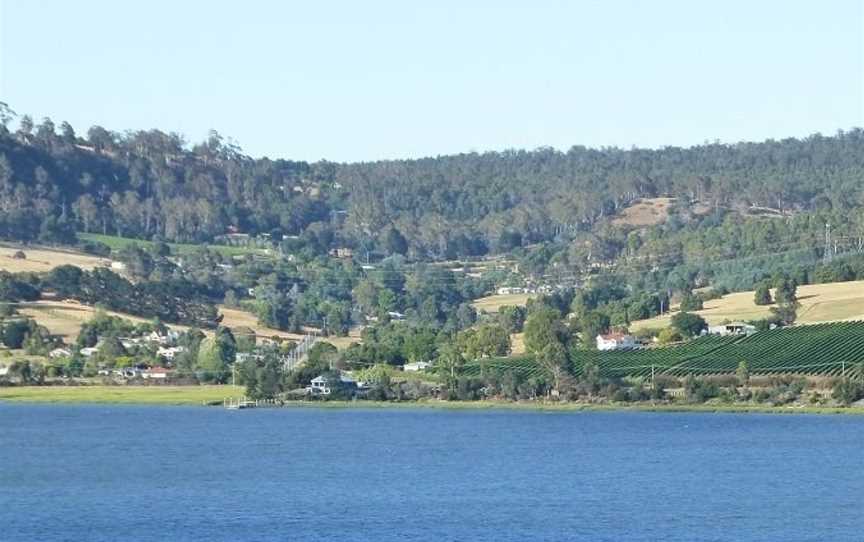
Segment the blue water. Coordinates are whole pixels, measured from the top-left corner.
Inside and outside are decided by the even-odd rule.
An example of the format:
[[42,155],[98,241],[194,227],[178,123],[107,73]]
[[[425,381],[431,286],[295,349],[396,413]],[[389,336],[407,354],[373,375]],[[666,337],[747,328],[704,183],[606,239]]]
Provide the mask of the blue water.
[[612,413],[553,413],[490,411],[281,409],[237,411],[209,408],[101,406],[25,406],[0,404],[0,541],[266,541],[275,540],[472,541],[575,540],[598,541],[864,541],[864,418],[848,416]]

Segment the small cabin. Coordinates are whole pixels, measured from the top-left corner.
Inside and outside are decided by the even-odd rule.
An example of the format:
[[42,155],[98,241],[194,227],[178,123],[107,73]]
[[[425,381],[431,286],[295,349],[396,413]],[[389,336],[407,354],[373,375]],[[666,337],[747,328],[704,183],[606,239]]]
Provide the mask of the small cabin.
[[731,323],[709,326],[707,334],[712,335],[726,336],[733,335],[748,335],[756,332],[757,331],[755,326],[741,322],[731,322]]
[[418,361],[404,364],[403,370],[407,372],[417,372],[429,369],[432,365],[432,363],[425,361]]
[[596,339],[597,349],[603,351],[626,349],[632,349],[637,347],[636,339],[632,335],[621,333],[611,333],[609,334],[605,334],[597,335]]

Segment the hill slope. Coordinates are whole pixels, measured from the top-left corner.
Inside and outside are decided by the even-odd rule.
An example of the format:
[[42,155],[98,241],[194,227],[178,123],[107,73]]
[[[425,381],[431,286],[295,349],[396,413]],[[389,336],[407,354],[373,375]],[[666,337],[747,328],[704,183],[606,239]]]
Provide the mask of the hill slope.
[[[864,280],[834,283],[798,286],[798,296],[801,306],[798,312],[798,323],[814,323],[845,320],[864,320]],[[764,318],[770,315],[770,306],[757,306],[754,302],[754,291],[747,291],[730,294],[718,299],[705,302],[704,309],[694,312],[705,318],[711,326],[727,320],[734,321],[741,320],[746,321]],[[670,325],[671,313],[663,316],[633,322],[630,327],[634,330],[644,328],[661,328]]]

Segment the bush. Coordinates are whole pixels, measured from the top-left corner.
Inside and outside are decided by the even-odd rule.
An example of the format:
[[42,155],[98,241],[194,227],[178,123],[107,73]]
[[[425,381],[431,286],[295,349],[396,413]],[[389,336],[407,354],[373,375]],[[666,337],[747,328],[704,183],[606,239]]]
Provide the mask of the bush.
[[719,387],[714,383],[689,375],[685,380],[684,386],[685,390],[685,397],[688,402],[695,403],[703,403],[709,399],[719,396]]
[[685,337],[691,337],[700,334],[702,330],[707,329],[707,322],[701,316],[685,312],[679,312],[674,315],[671,320],[671,327],[677,330]]
[[680,311],[685,312],[700,310],[703,308],[703,301],[700,297],[695,295],[688,291],[682,298],[680,304]]
[[773,300],[770,292],[770,288],[767,283],[763,282],[757,288],[754,295],[754,301],[756,305],[763,306],[772,304]]
[[96,241],[85,241],[79,244],[79,248],[85,253],[103,257],[109,257],[111,253],[111,250],[109,246],[103,243]]
[[847,405],[864,398],[864,383],[858,382],[850,378],[839,378],[834,384],[832,391],[832,397],[842,404]]

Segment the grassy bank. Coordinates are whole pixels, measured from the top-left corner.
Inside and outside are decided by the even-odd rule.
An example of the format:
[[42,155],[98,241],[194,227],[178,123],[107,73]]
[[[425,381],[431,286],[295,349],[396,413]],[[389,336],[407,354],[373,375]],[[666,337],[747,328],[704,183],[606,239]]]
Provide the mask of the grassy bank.
[[0,401],[54,403],[90,403],[123,404],[199,405],[220,402],[227,397],[238,397],[243,395],[243,388],[228,386],[55,386],[29,387],[0,387]]
[[[421,401],[391,402],[369,401],[295,401],[285,404],[289,408],[365,408],[398,409],[411,408],[461,410],[522,410],[568,412],[615,411],[670,412],[707,412],[796,414],[847,414],[864,415],[864,408],[851,408],[808,406],[776,406],[741,404],[734,405],[718,404],[610,404],[576,403],[488,401],[465,402],[425,400]],[[191,405],[220,404],[224,398],[243,396],[243,388],[228,386],[52,386],[48,387],[12,387],[0,388],[0,401],[51,403],[87,403],[161,405]]]

